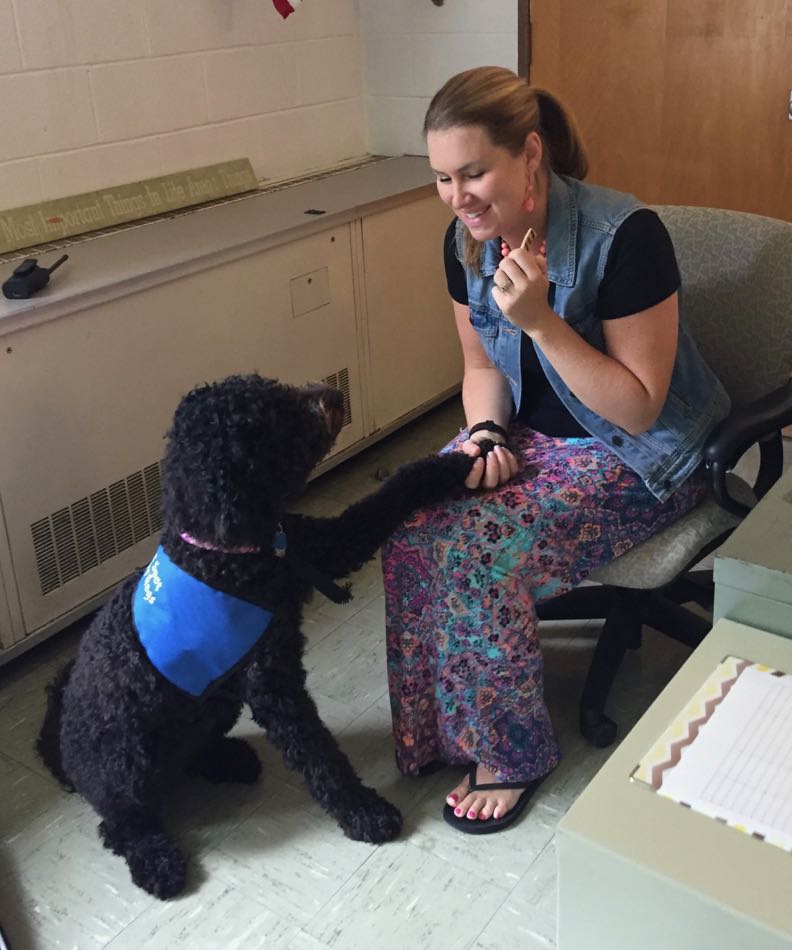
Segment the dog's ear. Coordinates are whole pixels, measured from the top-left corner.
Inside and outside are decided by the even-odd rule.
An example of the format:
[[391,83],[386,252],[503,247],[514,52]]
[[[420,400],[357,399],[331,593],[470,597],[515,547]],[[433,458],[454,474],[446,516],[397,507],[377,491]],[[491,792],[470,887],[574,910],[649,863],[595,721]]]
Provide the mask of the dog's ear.
[[238,491],[234,491],[229,484],[227,488],[217,487],[211,510],[214,514],[212,536],[221,546],[232,546],[249,542],[253,513],[248,502],[244,500]]
[[233,512],[225,511],[217,514],[214,520],[214,529],[212,536],[219,545],[226,546],[230,546],[236,542],[234,527],[238,524]]

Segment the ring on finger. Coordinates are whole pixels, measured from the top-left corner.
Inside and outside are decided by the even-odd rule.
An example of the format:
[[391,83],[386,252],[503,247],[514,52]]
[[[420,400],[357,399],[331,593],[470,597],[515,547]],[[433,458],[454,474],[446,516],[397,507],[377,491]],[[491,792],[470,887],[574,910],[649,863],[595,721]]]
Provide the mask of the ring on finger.
[[508,293],[511,287],[513,286],[513,282],[507,277],[506,280],[503,284],[495,284],[502,293]]

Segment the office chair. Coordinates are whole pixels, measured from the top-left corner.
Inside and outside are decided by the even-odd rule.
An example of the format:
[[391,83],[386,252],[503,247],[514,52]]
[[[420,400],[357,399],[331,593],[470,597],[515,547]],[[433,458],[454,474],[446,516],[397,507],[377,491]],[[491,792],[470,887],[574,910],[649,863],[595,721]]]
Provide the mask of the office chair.
[[[684,318],[705,359],[720,378],[732,400],[731,414],[713,430],[703,452],[711,480],[711,494],[699,505],[665,530],[589,575],[598,586],[584,585],[537,607],[540,620],[605,618],[583,689],[580,704],[580,733],[599,748],[612,744],[618,727],[604,712],[609,691],[627,648],[639,648],[644,623],[694,648],[710,630],[711,622],[681,605],[693,602],[709,608],[713,600],[712,571],[690,571],[695,564],[716,549],[781,475],[783,465],[782,428],[792,422],[792,223],[742,212],[699,207],[661,206],[655,208],[671,234],[682,277],[681,301]],[[759,445],[760,463],[755,483],[751,486],[730,471],[752,445]]]

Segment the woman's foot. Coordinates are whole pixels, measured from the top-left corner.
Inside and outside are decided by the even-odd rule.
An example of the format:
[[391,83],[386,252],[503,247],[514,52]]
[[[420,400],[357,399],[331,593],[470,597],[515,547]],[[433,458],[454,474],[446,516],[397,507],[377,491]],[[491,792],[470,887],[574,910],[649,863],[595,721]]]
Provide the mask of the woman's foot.
[[[464,818],[471,821],[483,821],[491,818],[500,819],[515,807],[530,782],[519,788],[511,788],[504,786],[490,790],[470,790],[470,776],[466,775],[460,783],[448,794],[446,801],[457,818]],[[499,780],[497,776],[479,764],[475,772],[475,785],[497,784]]]
[[471,764],[466,780],[460,783],[449,795],[443,810],[443,818],[450,825],[467,834],[487,834],[507,828],[520,818],[536,789],[542,782],[542,777],[526,782],[493,782],[485,780],[494,778],[493,774],[481,766]]

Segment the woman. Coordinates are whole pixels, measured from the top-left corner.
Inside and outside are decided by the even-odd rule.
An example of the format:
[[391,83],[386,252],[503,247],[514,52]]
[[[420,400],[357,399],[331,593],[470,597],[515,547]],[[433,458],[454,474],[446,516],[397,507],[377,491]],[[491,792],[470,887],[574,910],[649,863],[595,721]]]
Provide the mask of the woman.
[[[468,427],[451,444],[478,458],[466,483],[469,493],[447,505],[421,513],[400,529],[384,550],[389,674],[397,763],[409,775],[436,761],[471,764],[468,776],[448,794],[443,817],[462,832],[485,833],[506,827],[521,813],[536,785],[560,760],[544,700],[535,604],[573,588],[592,571],[670,524],[700,501],[706,489],[699,462],[707,432],[728,412],[728,397],[679,320],[679,275],[670,238],[658,217],[634,197],[583,183],[588,161],[572,119],[555,98],[500,67],[481,67],[453,76],[432,99],[423,127],[439,194],[455,214],[445,240],[446,275],[464,356],[463,403]],[[529,228],[534,232],[532,247],[522,246]]]

